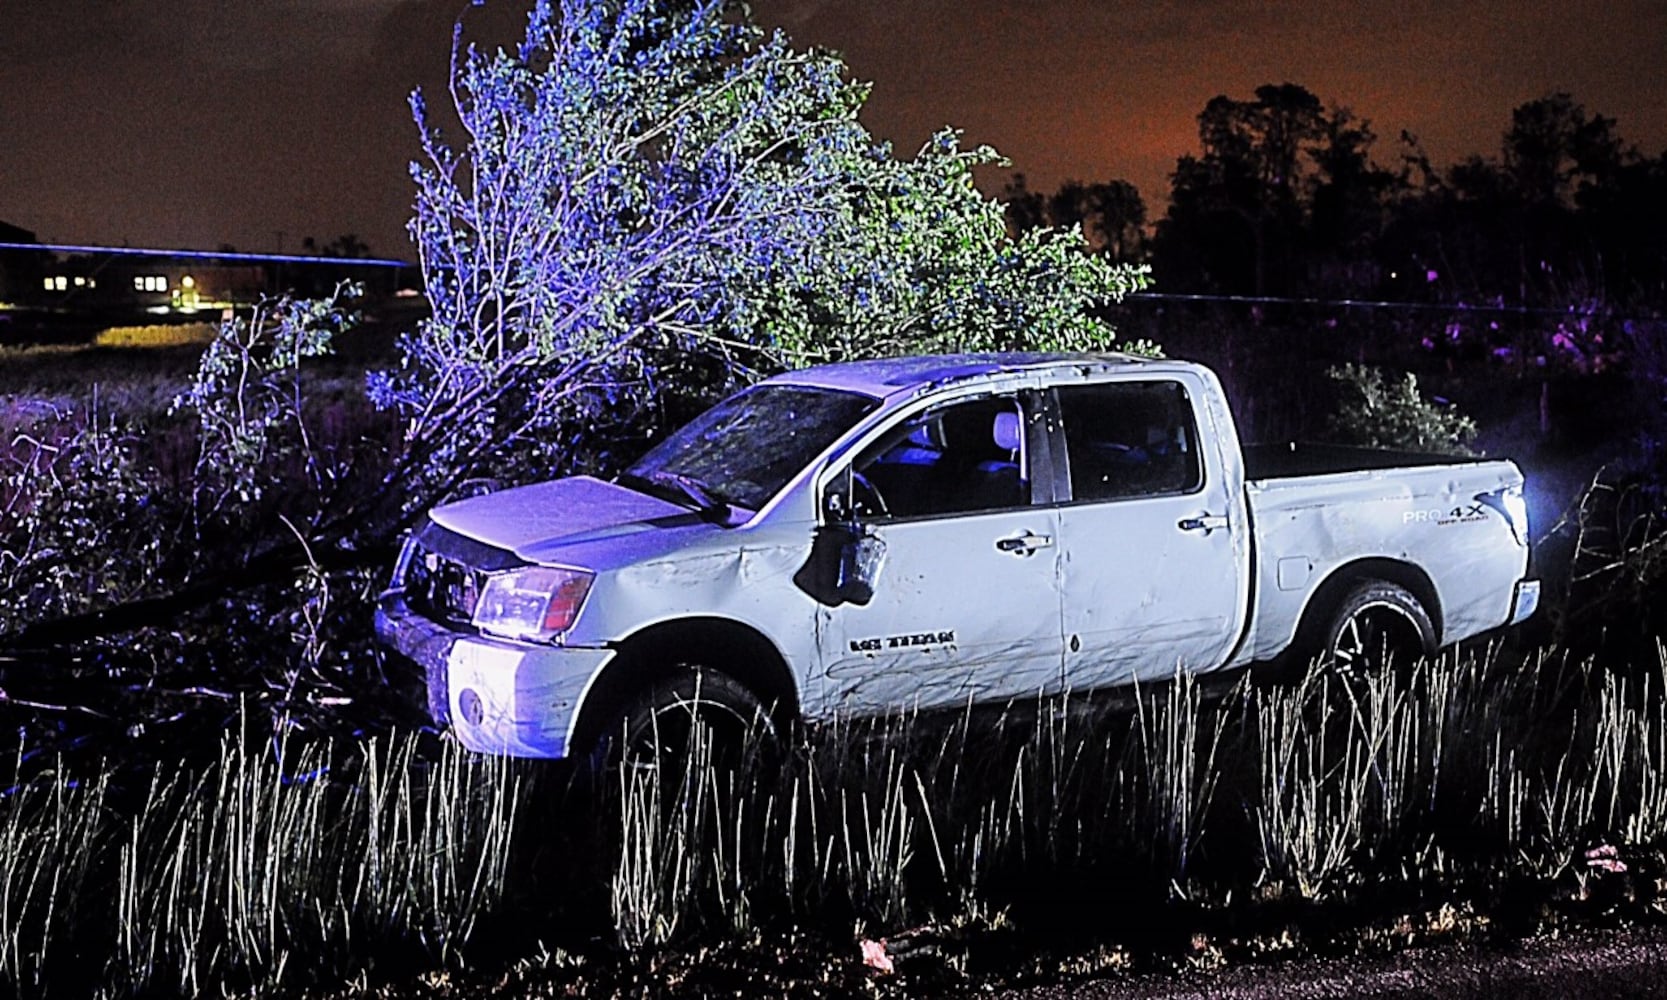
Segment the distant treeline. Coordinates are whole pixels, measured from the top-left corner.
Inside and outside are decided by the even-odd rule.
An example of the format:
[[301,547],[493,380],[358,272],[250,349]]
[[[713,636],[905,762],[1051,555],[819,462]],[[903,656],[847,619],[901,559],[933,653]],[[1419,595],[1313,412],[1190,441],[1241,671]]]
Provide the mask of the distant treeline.
[[1433,165],[1414,136],[1403,131],[1387,164],[1377,156],[1378,138],[1369,122],[1293,83],[1260,86],[1249,101],[1215,96],[1198,116],[1202,153],[1178,158],[1165,213],[1152,226],[1138,192],[1128,181],[1068,182],[1051,195],[1029,190],[1022,175],[1014,175],[1005,192],[1010,228],[1080,224],[1095,247],[1121,259],[1151,262],[1158,292],[1338,299],[1361,298],[1565,309],[1626,308],[1654,312],[1667,295],[1667,151],[1652,157],[1623,142],[1612,119],[1591,113],[1567,94],[1553,94],[1514,108],[1496,156],[1474,155],[1446,168]]

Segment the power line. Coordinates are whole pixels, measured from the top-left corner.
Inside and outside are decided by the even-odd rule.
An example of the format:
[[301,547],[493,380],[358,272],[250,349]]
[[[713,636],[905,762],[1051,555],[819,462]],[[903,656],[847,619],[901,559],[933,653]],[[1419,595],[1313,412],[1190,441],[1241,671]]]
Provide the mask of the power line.
[[336,257],[255,253],[231,251],[208,251],[29,243],[0,242],[0,250],[15,250],[64,253],[77,253],[256,262],[335,264],[340,265],[405,268],[415,266],[407,262],[389,259]]
[[1523,315],[1597,316],[1602,310],[1588,307],[1557,308],[1464,303],[1432,303],[1358,299],[1334,299],[1256,295],[1239,295],[1188,293],[1135,292],[1124,298],[1161,301],[1304,305],[1338,307],[1352,307],[1434,312],[1468,312]]

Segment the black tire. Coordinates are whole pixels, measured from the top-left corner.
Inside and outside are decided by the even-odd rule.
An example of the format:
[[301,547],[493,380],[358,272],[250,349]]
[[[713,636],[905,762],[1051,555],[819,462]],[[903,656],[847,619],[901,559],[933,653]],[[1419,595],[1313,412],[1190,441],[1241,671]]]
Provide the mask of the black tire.
[[1435,629],[1429,615],[1419,600],[1404,587],[1383,580],[1368,580],[1351,588],[1339,603],[1320,634],[1317,653],[1322,667],[1346,676],[1356,676],[1389,666],[1408,667],[1418,659],[1432,654],[1436,647]]
[[599,749],[603,762],[641,767],[685,762],[693,750],[700,749],[714,765],[736,770],[767,766],[780,750],[781,732],[769,709],[746,686],[718,670],[690,665],[662,678],[635,699],[604,734]]

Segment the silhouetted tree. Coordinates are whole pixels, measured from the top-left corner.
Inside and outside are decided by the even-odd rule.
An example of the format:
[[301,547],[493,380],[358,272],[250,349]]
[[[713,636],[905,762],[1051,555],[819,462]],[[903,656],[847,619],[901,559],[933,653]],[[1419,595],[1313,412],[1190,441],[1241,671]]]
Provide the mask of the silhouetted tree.
[[1154,254],[1156,269],[1165,285],[1262,294],[1290,291],[1303,234],[1305,190],[1315,168],[1314,151],[1328,130],[1328,119],[1318,98],[1297,84],[1259,86],[1252,101],[1236,101],[1222,94],[1210,100],[1198,118],[1202,155],[1181,157],[1172,178],[1172,196],[1168,214],[1159,224]]
[[1434,296],[1444,300],[1490,299],[1519,304],[1559,308],[1576,302],[1588,307],[1611,298],[1615,290],[1654,287],[1659,280],[1660,222],[1658,172],[1635,150],[1622,146],[1611,119],[1589,113],[1568,95],[1558,93],[1515,107],[1496,158],[1472,155],[1452,166],[1433,184],[1408,194],[1396,207],[1392,230],[1379,252],[1396,269],[1440,277]]
[[1128,181],[1119,179],[1090,185],[1087,189],[1089,236],[1104,252],[1118,260],[1137,260],[1144,254],[1146,207],[1137,188]]
[[1002,200],[1005,204],[1010,231],[1017,233],[1045,226],[1061,228],[1081,227],[1083,234],[1093,248],[1119,261],[1139,260],[1144,248],[1145,205],[1135,185],[1121,179],[1086,184],[1076,180],[1067,180],[1052,196],[1030,191],[1025,174],[1015,173],[1004,187]]
[[1638,155],[1624,156],[1604,183],[1583,189],[1578,200],[1580,212],[1587,218],[1595,245],[1602,250],[1605,286],[1613,298],[1647,305],[1651,310],[1660,310],[1667,299],[1667,152],[1652,159]]
[[1087,186],[1076,180],[1068,180],[1052,195],[1047,198],[1047,215],[1051,224],[1063,228],[1082,227],[1086,233],[1085,221],[1090,210]]
[[1377,138],[1368,121],[1357,118],[1346,108],[1334,108],[1323,121],[1321,139],[1311,154],[1318,171],[1312,182],[1309,205],[1308,292],[1330,295],[1352,295],[1377,287],[1380,269],[1375,257],[1379,239],[1387,223],[1389,200],[1401,183],[1395,175],[1371,162],[1369,153]]
[[1557,93],[1524,104],[1513,110],[1511,127],[1504,137],[1503,154],[1505,168],[1523,200],[1530,204],[1572,207],[1580,190],[1603,184],[1612,177],[1622,158],[1621,146],[1613,131],[1615,120],[1589,114],[1566,93]]
[[1004,188],[1000,199],[1005,204],[1005,217],[1010,234],[1016,235],[1045,226],[1047,222],[1047,208],[1044,196],[1029,189],[1026,174],[1014,173]]

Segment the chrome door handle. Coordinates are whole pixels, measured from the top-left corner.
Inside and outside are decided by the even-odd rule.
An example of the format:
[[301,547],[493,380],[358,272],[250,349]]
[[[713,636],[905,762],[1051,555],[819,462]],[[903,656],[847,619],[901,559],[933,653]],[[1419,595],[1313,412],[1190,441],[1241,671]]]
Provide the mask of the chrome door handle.
[[1224,515],[1205,515],[1183,519],[1177,525],[1180,530],[1187,531],[1203,531],[1206,535],[1213,530],[1226,530],[1229,525],[1228,518]]
[[997,540],[995,545],[998,550],[1023,556],[1029,555],[1037,549],[1049,547],[1054,544],[1052,536],[1038,535],[1027,531],[1018,537]]

